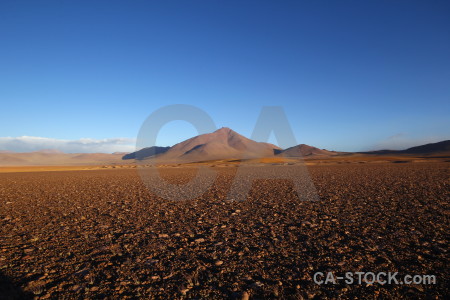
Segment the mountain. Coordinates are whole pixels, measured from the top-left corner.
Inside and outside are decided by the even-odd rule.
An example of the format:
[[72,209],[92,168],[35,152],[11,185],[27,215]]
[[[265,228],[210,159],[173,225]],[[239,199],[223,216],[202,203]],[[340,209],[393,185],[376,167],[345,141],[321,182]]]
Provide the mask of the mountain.
[[[241,159],[274,156],[275,151],[280,151],[280,148],[272,144],[254,141],[243,136],[228,128],[224,127],[212,133],[204,134],[191,138],[175,145],[154,157],[160,162],[193,162],[224,159]],[[135,152],[126,157],[140,157]]]
[[365,152],[360,153],[367,154],[377,154],[381,155],[388,154],[393,154],[397,155],[402,154],[407,154],[430,155],[440,155],[438,154],[450,155],[450,140],[440,141],[442,142],[431,143],[427,144],[413,147],[403,150],[381,150]]
[[147,147],[132,153],[125,154],[122,158],[123,160],[132,159],[143,159],[159,154],[163,153],[170,149],[170,147],[151,146],[153,147]]
[[435,154],[447,152],[450,152],[450,140],[445,140],[447,141],[443,141],[435,143],[431,143],[423,145],[412,147],[402,151],[400,152],[411,154]]
[[326,149],[321,149],[311,146],[304,144],[299,144],[301,145],[294,146],[282,151],[278,154],[278,156],[289,157],[297,157],[318,156],[326,156],[337,155],[338,153],[339,152],[324,150]]

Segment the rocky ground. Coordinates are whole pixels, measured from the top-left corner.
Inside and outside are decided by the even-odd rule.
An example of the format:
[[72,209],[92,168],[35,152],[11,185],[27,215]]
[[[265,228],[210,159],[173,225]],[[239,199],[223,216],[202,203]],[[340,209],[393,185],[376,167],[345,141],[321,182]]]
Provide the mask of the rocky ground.
[[[246,202],[226,201],[236,168],[218,168],[219,175],[210,189],[201,197],[188,201],[167,201],[155,195],[145,187],[135,169],[18,173],[0,174],[0,298],[74,299],[95,298],[219,299],[224,298],[248,299],[395,298],[444,298],[450,294],[448,245],[450,184],[448,163],[343,164],[310,166],[309,170],[321,200],[313,202],[299,201],[289,180],[256,180]],[[319,285],[313,282],[313,275],[319,271],[325,273],[331,271],[341,275],[346,272],[398,272],[403,275],[435,274],[438,282],[433,285],[356,284],[348,285],[343,281],[336,284]],[[163,175],[173,182],[186,182],[192,171],[184,168],[166,168]],[[256,167],[252,175],[256,175],[260,167]]]

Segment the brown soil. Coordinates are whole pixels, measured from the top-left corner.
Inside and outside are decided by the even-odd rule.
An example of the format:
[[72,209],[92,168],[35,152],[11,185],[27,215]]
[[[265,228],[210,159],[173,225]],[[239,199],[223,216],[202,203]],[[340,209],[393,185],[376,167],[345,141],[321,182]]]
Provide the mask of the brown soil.
[[[226,298],[250,299],[277,298],[291,299],[326,298],[444,298],[449,295],[448,218],[450,191],[448,163],[378,163],[374,164],[322,164],[308,167],[321,199],[315,202],[299,201],[293,192],[292,184],[285,180],[256,180],[247,202],[226,202],[226,196],[236,168],[221,167],[216,182],[202,197],[195,200],[170,202],[157,197],[142,184],[135,168],[81,171],[0,173],[0,294],[6,298],[36,297],[40,299],[117,298],[209,299]],[[341,273],[350,272],[398,272],[402,274],[433,274],[437,276],[437,285],[347,285],[343,282],[333,285],[316,285],[312,277],[316,271]],[[185,167],[163,169],[164,176],[175,182],[183,182],[192,172]],[[267,168],[285,168],[285,166],[270,166]],[[257,177],[259,166],[252,173]]]

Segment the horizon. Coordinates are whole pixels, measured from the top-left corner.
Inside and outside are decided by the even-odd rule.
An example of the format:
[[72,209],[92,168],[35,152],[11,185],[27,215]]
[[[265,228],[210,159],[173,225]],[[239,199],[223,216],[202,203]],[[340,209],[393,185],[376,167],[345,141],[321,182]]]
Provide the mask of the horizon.
[[[48,148],[38,147],[32,150],[18,151],[14,151],[10,150],[0,149],[0,153],[37,153],[60,154],[67,154],[88,153],[95,154],[93,153],[116,154],[126,154],[135,152],[150,147],[136,148],[129,151],[118,151],[110,152],[100,151],[90,152],[82,151],[82,147],[80,151],[75,151],[75,152],[60,150],[65,147],[63,143],[63,147],[59,147]],[[449,140],[441,140],[441,141],[426,143],[418,145],[414,145],[410,147],[399,149],[390,149],[386,148],[382,149],[376,149],[364,151],[342,151],[338,149],[328,149],[322,148],[307,144],[301,143],[294,145],[295,146],[303,145],[310,146],[320,149],[325,150],[340,152],[347,152],[351,153],[364,152],[371,152],[387,150],[397,151],[398,150],[406,150],[413,147],[445,142]],[[171,145],[160,145],[158,144],[154,146],[161,147],[172,147],[180,143],[192,138],[196,137],[201,135],[196,135]],[[214,132],[219,130],[223,128],[226,128],[239,134],[241,133],[235,131],[231,128],[227,127],[220,127],[222,128],[217,128]],[[266,142],[278,147],[280,146],[275,142],[275,143]],[[294,146],[289,147],[280,149],[286,150]],[[0,136],[0,144],[2,143],[2,139]],[[34,139],[34,137],[23,137],[28,138]],[[271,140],[273,137],[273,132],[271,135]],[[80,139],[85,141],[90,139]],[[245,137],[250,139],[249,137],[243,136]],[[32,145],[28,145],[27,147]],[[101,145],[101,147],[105,145]]]
[[[419,1],[387,1],[367,2],[349,1],[348,6],[337,3],[283,2],[258,1],[217,3],[208,1],[159,3],[106,1],[69,3],[51,1],[44,3],[28,2],[26,6],[13,2],[0,2],[0,32],[4,46],[0,48],[1,79],[0,98],[4,106],[0,120],[0,151],[29,152],[53,148],[68,153],[106,153],[135,151],[135,141],[140,127],[148,115],[165,105],[183,103],[196,106],[209,113],[218,128],[226,126],[246,137],[250,137],[262,106],[277,105],[283,107],[298,144],[306,144],[322,149],[351,152],[391,149],[397,150],[450,139],[450,85],[450,18],[450,4],[444,0],[427,3]],[[188,122],[174,121],[163,127],[157,138],[158,146],[170,146],[197,135],[197,131]],[[268,141],[258,141],[279,144],[272,135]]]

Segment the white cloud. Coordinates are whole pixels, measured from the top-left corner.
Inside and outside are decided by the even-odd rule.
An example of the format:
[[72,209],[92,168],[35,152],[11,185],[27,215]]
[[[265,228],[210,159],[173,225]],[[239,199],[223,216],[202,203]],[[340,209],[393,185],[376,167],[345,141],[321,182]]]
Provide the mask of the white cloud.
[[85,138],[76,140],[66,140],[41,137],[23,136],[19,137],[0,137],[0,150],[20,152],[28,152],[37,151],[45,149],[53,149],[68,153],[94,153],[131,152],[135,150],[135,139],[127,138],[118,138],[96,139]]
[[399,133],[380,141],[373,146],[370,150],[402,150],[416,146],[418,146],[430,143],[434,143],[446,140],[446,138],[442,137],[433,136],[416,138],[411,137],[407,134],[403,133]]

